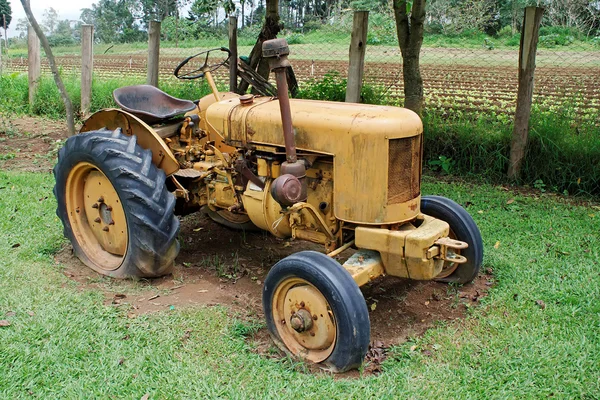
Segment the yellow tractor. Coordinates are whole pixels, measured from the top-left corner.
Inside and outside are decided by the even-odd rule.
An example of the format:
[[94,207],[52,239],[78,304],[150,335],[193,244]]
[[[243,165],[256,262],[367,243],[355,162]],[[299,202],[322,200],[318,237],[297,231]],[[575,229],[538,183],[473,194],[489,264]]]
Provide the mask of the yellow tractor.
[[[261,229],[281,238],[295,238],[324,245],[324,252],[302,251],[277,262],[264,280],[263,307],[268,329],[276,344],[290,355],[341,372],[361,365],[370,344],[370,324],[367,306],[359,288],[376,278],[386,275],[412,279],[467,283],[475,278],[482,264],[483,250],[481,235],[471,216],[454,201],[438,196],[421,197],[420,186],[422,163],[422,122],[414,112],[396,107],[289,99],[286,78],[289,49],[284,38],[264,42],[262,55],[268,59],[277,82],[277,97],[220,93],[210,73],[229,61],[228,49],[214,49],[186,58],[174,71],[179,79],[206,78],[213,93],[195,102],[173,98],[156,88],[144,85],[120,88],[113,95],[120,108],[98,111],[85,122],[79,134],[68,139],[55,166],[57,212],[75,252],[83,263],[102,274],[114,277],[155,277],[170,273],[178,252],[179,214],[205,207],[211,219],[235,229]],[[342,265],[334,258],[348,248],[355,251]],[[210,55],[224,50],[224,61],[212,63]]]

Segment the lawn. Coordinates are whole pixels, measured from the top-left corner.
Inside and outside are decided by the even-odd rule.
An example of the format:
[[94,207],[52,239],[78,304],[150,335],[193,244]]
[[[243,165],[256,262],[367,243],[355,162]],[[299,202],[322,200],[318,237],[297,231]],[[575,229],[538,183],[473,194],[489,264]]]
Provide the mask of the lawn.
[[479,306],[471,308],[466,319],[443,323],[391,350],[380,374],[339,379],[326,373],[314,373],[288,359],[268,359],[253,352],[244,337],[244,323],[223,306],[181,308],[129,318],[125,309],[104,304],[104,294],[99,290],[83,288],[64,274],[52,255],[64,245],[52,194],[53,178],[49,174],[0,171],[0,318],[11,324],[0,328],[0,398],[140,398],[148,393],[150,398],[448,398],[600,398],[600,207],[575,204],[572,199],[539,193],[518,194],[500,187],[459,183],[438,183],[426,176],[423,193],[445,195],[465,205],[479,224],[485,244],[484,268],[493,270],[495,284]]

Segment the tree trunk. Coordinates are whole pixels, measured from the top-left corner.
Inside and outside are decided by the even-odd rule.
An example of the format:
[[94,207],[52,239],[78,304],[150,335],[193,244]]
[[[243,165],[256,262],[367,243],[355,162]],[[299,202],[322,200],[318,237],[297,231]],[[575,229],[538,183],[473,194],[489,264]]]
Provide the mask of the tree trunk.
[[65,107],[68,127],[70,136],[74,136],[75,132],[74,116],[72,103],[60,76],[51,48],[47,39],[32,13],[29,2],[28,0],[20,0],[31,25],[40,40],[46,54],[51,71]]
[[525,9],[525,13],[521,37],[519,64],[519,82],[515,115],[515,120],[511,143],[508,176],[511,180],[518,180],[523,160],[525,156],[528,140],[530,118],[534,85],[534,78],[537,46],[539,35],[539,30],[544,10],[543,8],[529,7]]
[[[250,54],[250,67],[258,72],[262,76],[267,79],[269,75],[269,67],[267,62],[262,59],[262,45],[264,41],[276,38],[282,27],[280,24],[279,9],[279,0],[267,0],[266,7],[266,15],[264,24],[256,42]],[[247,91],[249,84],[243,80],[239,86],[239,92],[244,93]]]
[[424,100],[423,91],[423,82],[420,70],[420,52],[423,40],[424,24],[426,12],[426,0],[414,0],[412,3],[412,10],[407,10],[407,0],[394,0],[393,4],[398,40],[402,55],[403,61],[403,74],[405,101],[404,107],[410,109],[420,115],[422,114]]

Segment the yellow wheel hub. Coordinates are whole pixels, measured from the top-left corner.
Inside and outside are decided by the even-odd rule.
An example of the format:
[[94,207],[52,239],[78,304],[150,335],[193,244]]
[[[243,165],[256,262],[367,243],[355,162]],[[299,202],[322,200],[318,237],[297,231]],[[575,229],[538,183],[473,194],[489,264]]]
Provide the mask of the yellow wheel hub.
[[90,261],[103,270],[115,270],[120,266],[125,255],[128,242],[128,234],[125,213],[120,199],[110,180],[98,169],[90,163],[82,162],[73,167],[68,176],[66,186],[66,207],[70,224],[76,241]]
[[280,337],[287,348],[292,354],[316,363],[322,362],[329,357],[335,347],[336,335],[336,328],[335,317],[326,299],[318,289],[308,282],[299,278],[288,278],[278,287],[273,298],[273,306],[274,320]]

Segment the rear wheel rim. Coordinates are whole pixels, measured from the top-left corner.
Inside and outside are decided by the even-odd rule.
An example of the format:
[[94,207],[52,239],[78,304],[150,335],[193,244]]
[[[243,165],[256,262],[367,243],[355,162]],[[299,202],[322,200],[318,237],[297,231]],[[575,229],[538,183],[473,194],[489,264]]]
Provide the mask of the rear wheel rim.
[[313,285],[303,279],[291,276],[280,283],[274,293],[272,307],[273,317],[277,332],[283,343],[292,354],[314,363],[320,363],[327,359],[332,353],[335,347],[337,336],[337,328],[334,314],[329,304],[321,292]]
[[75,241],[88,259],[100,269],[106,271],[115,271],[122,263],[126,254],[128,242],[128,229],[123,205],[113,185],[103,172],[89,162],[80,162],[70,170],[66,183],[66,210]]

